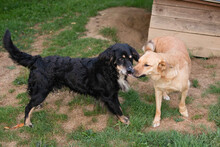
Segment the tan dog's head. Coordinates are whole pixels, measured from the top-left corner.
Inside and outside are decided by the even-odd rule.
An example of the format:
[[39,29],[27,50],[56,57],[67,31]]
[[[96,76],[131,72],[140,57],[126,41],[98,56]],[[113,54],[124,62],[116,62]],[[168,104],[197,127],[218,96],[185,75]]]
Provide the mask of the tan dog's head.
[[165,71],[168,65],[167,64],[162,58],[159,54],[156,53],[151,51],[147,51],[143,56],[142,55],[138,61],[138,63],[134,68],[134,74],[132,74],[136,77],[140,77],[148,75],[154,80],[159,80]]

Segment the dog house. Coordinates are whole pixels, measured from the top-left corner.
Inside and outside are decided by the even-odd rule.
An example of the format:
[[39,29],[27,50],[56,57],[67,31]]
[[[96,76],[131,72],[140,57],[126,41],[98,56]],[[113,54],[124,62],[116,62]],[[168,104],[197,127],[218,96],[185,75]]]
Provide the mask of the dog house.
[[220,57],[220,0],[154,0],[152,8],[152,12],[149,30],[148,36],[148,40],[149,40],[155,37],[169,35],[174,36],[184,41],[191,54],[195,56],[202,57],[209,57],[216,56]]

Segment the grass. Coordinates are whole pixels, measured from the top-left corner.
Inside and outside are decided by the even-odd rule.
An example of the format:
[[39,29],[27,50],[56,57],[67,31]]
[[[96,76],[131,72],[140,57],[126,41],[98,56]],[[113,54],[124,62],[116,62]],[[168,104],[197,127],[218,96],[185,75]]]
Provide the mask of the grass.
[[218,65],[216,64],[212,64],[210,65],[203,65],[204,68],[211,69],[216,67]]
[[111,39],[113,42],[118,43],[120,42],[117,36],[117,29],[116,28],[106,27],[107,28],[102,28],[99,32],[100,34],[107,38]]
[[22,85],[26,85],[28,83],[29,71],[28,69],[24,68],[23,68],[21,74],[20,72],[20,76],[17,77],[13,82],[13,84],[17,86]]
[[192,82],[192,86],[195,88],[199,87],[199,84],[197,79],[193,79]]
[[[17,99],[19,99],[19,106],[0,106],[0,145],[6,142],[15,141],[18,146],[59,146],[56,136],[64,137],[68,143],[62,146],[219,146],[220,131],[218,127],[217,131],[198,135],[184,134],[174,131],[147,131],[151,125],[155,114],[155,96],[144,93],[139,95],[136,91],[132,90],[127,93],[120,92],[120,95],[124,100],[122,107],[124,114],[129,117],[131,122],[129,126],[124,125],[116,120],[114,116],[110,115],[107,126],[103,131],[95,132],[82,126],[72,132],[68,133],[63,129],[62,124],[68,120],[67,114],[60,114],[58,110],[65,100],[55,100],[55,108],[44,106],[43,110],[34,111],[32,118],[33,128],[24,127],[17,130],[3,130],[3,126],[11,126],[15,125],[19,115],[24,113],[24,107],[29,99],[27,93],[22,93],[18,94]],[[117,6],[128,6],[144,8],[150,10],[151,8],[152,0],[148,1],[144,0],[103,0],[101,3],[97,0],[87,0],[83,1],[77,0],[47,0],[33,1],[35,0],[23,1],[16,0],[10,1],[2,0],[0,7],[0,34],[2,37],[6,28],[10,29],[14,41],[17,46],[23,50],[28,49],[31,53],[32,47],[32,43],[38,34],[43,35],[43,34],[50,35],[52,34],[51,39],[46,40],[45,44],[50,44],[43,51],[42,56],[55,55],[78,57],[91,57],[95,56],[112,44],[111,41],[102,40],[90,38],[82,38],[86,30],[85,25],[88,21],[89,17],[96,15],[98,11],[107,8]],[[95,103],[94,99],[83,95],[76,95],[68,104],[70,109]],[[179,115],[178,108],[169,108],[169,102],[163,101],[162,108],[162,119],[169,117],[173,117],[176,122],[182,121]],[[92,111],[84,110],[84,114],[88,117],[92,117],[92,122],[96,124],[98,115],[104,113],[99,105]],[[210,107],[209,119],[215,121],[219,127],[219,103]],[[27,84],[27,80],[28,74],[27,70],[22,70],[24,71],[13,83],[17,85]],[[113,41],[118,42],[117,37],[117,31],[112,28],[103,28],[106,35],[110,37]],[[219,93],[218,87],[209,87],[208,93]],[[55,33],[64,28],[68,28],[59,33]],[[2,49],[2,41],[0,41],[0,52]],[[16,67],[6,67],[13,70]],[[188,98],[190,103],[193,98]],[[147,81],[147,78],[140,80]],[[9,90],[10,94],[14,90]],[[24,122],[21,118],[20,122]]]
[[191,117],[192,120],[196,120],[200,119],[204,117],[205,116],[201,114],[197,114]]
[[149,80],[149,77],[145,76],[137,79],[141,80],[139,81],[145,82]]
[[7,66],[8,69],[12,70],[16,68],[15,66]]
[[189,96],[187,96],[185,102],[187,104],[191,104],[193,102],[194,98]]
[[88,96],[77,94],[79,95],[75,96],[73,100],[71,100],[68,104],[71,109],[74,109],[72,108],[78,105],[85,105],[94,104],[95,102],[96,101],[92,98]]
[[8,92],[10,93],[14,93],[15,91],[15,89],[9,89]]
[[19,94],[16,96],[17,97],[15,98],[20,100],[19,104],[20,104],[24,107],[27,105],[30,99],[27,92],[24,92]]
[[184,119],[179,117],[175,117],[172,119],[176,122],[180,122],[184,121]]

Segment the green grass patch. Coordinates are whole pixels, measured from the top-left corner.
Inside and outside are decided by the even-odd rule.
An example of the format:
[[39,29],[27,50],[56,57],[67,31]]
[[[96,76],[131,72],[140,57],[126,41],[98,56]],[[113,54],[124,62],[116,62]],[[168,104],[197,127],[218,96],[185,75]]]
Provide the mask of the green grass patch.
[[[55,39],[53,44],[49,48],[44,50],[43,52],[43,56],[56,55],[64,56],[77,57],[90,57],[95,56],[103,51],[110,45],[108,41],[91,38],[84,38],[76,40],[71,41],[71,43],[64,47],[59,47],[66,43],[64,42],[66,41],[59,42],[58,38],[56,39]],[[68,34],[68,36],[71,36],[73,34]]]
[[82,128],[79,129],[67,135],[70,140],[75,140],[78,142],[71,145],[76,146],[90,146],[92,147],[99,146],[147,146],[151,147],[158,146],[197,146],[195,147],[204,146],[215,146],[219,144],[220,130],[216,132],[211,132],[207,134],[196,135],[182,134],[175,131],[169,131],[165,132],[153,131],[146,133],[142,132],[138,132],[134,130],[130,132],[127,131],[126,128],[121,128],[120,130],[116,131],[112,128],[108,128],[104,131],[99,133],[97,133],[91,130],[86,130]]
[[25,85],[28,84],[29,70],[25,68],[24,69],[21,74],[21,75],[16,78],[13,82],[13,84],[17,86],[21,85]]
[[16,78],[13,82],[13,84],[17,86],[18,85],[23,85],[28,83],[27,78],[28,77],[20,76]]
[[209,114],[208,118],[210,121],[214,121],[219,128],[220,125],[220,81],[219,81],[214,84],[209,86],[209,87],[206,91],[206,92],[202,94],[207,95],[209,93],[213,94],[217,94],[218,96],[218,100],[217,104],[214,104],[210,106],[209,110]]
[[27,92],[24,92],[19,94],[16,96],[17,97],[15,98],[20,100],[19,104],[20,104],[24,107],[27,105],[30,100],[29,96]]
[[194,120],[202,119],[204,116],[205,115],[197,114],[193,116],[192,115],[191,119]]
[[210,106],[209,110],[209,114],[208,118],[210,121],[214,121],[219,128],[220,126],[220,95],[218,98],[218,103]]
[[179,117],[175,117],[172,119],[176,122],[180,122],[184,121],[184,119]]
[[5,130],[4,127],[11,127],[17,124],[16,119],[19,114],[20,114],[22,109],[18,107],[6,106],[4,107],[0,107],[0,140],[1,142],[5,142],[16,141],[20,139],[21,138],[17,135],[18,131],[12,130],[14,131],[10,130]]
[[120,42],[117,35],[117,29],[112,27],[104,27],[106,28],[102,28],[99,32],[100,34],[107,38],[111,39],[112,41],[116,43]]
[[196,88],[200,85],[199,84],[197,79],[193,79],[192,81],[192,85],[195,89]]
[[85,105],[94,104],[95,103],[95,99],[89,96],[88,96],[77,94],[78,95],[74,97],[73,100],[71,100],[68,104],[71,109],[74,109],[72,108],[78,105]]
[[[60,123],[62,123],[68,119],[67,115],[65,114],[57,114],[54,112],[44,110],[40,110],[42,111],[34,112],[31,118],[33,125],[34,125],[33,128],[28,127],[24,127],[20,129],[21,134],[23,132],[30,134],[29,135],[29,143],[27,144],[30,144],[34,146],[38,144],[50,145],[54,145],[57,143],[52,139],[53,135],[58,134],[63,135],[64,133],[64,131],[61,126]],[[19,143],[20,144],[25,144],[25,142],[24,140]]]
[[15,125],[16,123],[16,118],[21,111],[22,113],[22,109],[19,107],[5,106],[7,107],[0,107],[0,124],[4,124],[10,126]]

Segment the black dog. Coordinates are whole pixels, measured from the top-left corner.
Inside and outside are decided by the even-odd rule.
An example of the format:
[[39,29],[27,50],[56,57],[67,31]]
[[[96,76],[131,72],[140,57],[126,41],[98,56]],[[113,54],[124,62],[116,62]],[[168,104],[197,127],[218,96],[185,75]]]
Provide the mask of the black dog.
[[75,58],[55,56],[50,56],[43,58],[39,55],[35,56],[30,55],[26,53],[20,51],[13,43],[11,39],[11,33],[7,30],[5,34],[3,39],[3,43],[5,48],[9,53],[11,58],[19,64],[29,68],[30,69],[30,73],[28,81],[28,91],[31,98],[28,104],[25,109],[25,114],[24,123],[28,126],[33,126],[30,120],[30,116],[35,107],[42,103],[50,92],[55,88],[59,88],[63,86],[67,86],[72,90],[81,94],[87,94],[99,99],[106,104],[109,110],[118,117],[120,121],[126,124],[130,124],[128,118],[123,115],[118,98],[118,91],[121,89],[125,91],[129,89],[127,79],[127,75],[133,73],[133,69],[132,65],[134,60],[138,61],[139,55],[136,50],[127,44],[116,44],[110,47],[103,52],[97,57],[93,58]]

